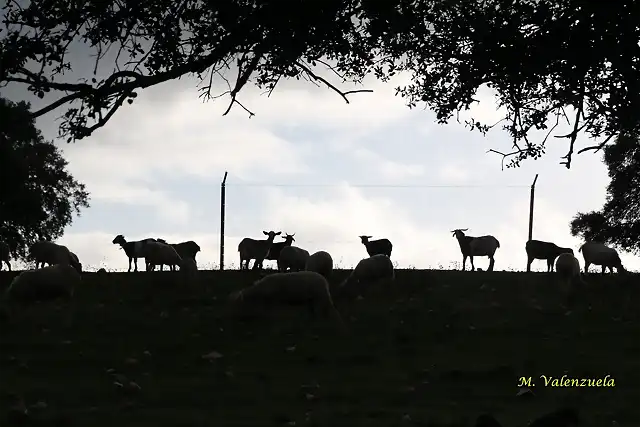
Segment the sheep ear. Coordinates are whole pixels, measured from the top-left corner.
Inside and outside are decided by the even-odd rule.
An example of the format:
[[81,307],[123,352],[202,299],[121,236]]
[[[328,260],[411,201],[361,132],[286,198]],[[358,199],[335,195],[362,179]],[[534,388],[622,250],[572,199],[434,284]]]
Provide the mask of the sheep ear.
[[270,234],[268,232],[264,231],[262,232],[266,235]]
[[276,233],[274,234],[276,235],[281,235],[281,231],[280,231]]

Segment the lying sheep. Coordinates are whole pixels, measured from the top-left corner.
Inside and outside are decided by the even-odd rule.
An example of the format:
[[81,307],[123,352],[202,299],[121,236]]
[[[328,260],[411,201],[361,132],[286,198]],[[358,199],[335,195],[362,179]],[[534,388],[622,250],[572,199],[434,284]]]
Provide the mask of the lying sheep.
[[174,248],[168,244],[155,241],[149,241],[142,248],[142,254],[145,259],[145,262],[147,266],[147,271],[153,271],[156,265],[168,265],[171,271],[175,271],[176,266],[180,266],[182,263],[182,259]]
[[360,236],[361,242],[365,247],[369,256],[373,256],[379,254],[387,255],[390,259],[393,245],[388,239],[381,239],[370,241],[368,240],[373,236]]
[[584,272],[588,274],[588,269],[591,264],[602,266],[602,274],[605,274],[607,267],[613,274],[613,267],[617,268],[618,273],[626,271],[623,267],[619,256],[616,250],[601,243],[591,242],[586,242],[579,248],[579,252],[582,252],[585,264]]
[[305,266],[308,258],[309,258],[309,252],[305,250],[295,246],[285,246],[281,251],[280,256],[277,263],[278,265],[278,270],[282,272],[288,270],[286,269],[291,269],[291,271],[301,271],[305,270]]
[[547,264],[547,271],[549,272],[553,271],[553,265],[554,261],[560,254],[567,253],[573,255],[574,253],[571,248],[562,248],[553,243],[536,240],[530,240],[526,242],[525,248],[527,255],[527,272],[530,272],[532,263],[534,259],[546,260]]
[[72,265],[73,259],[69,250],[66,246],[61,245],[48,241],[36,241],[31,247],[29,252],[30,258],[34,259],[36,263],[36,268],[45,267],[45,263],[51,266],[57,264]]
[[23,305],[29,305],[37,301],[44,301],[62,298],[69,301],[73,296],[75,287],[78,286],[81,280],[80,274],[71,266],[67,264],[55,264],[55,265],[33,270],[28,270],[23,272],[14,278],[6,293],[8,300]]
[[362,259],[351,273],[340,286],[340,295],[354,296],[361,293],[366,287],[372,285],[377,282],[388,279],[395,280],[395,274],[393,265],[389,257],[383,254],[379,254],[368,258]]
[[309,271],[301,272],[277,273],[268,275],[257,281],[252,286],[230,294],[230,300],[237,304],[257,304],[268,308],[279,305],[289,305],[306,306],[315,317],[320,313],[334,318],[338,323],[342,324],[342,320],[333,303],[327,280],[318,273]]
[[11,271],[10,256],[10,249],[8,244],[4,242],[0,242],[0,269],[1,271],[3,267],[3,263],[6,263],[8,270]]
[[318,251],[308,257],[305,267],[305,271],[313,271],[318,273],[328,279],[331,274],[333,270],[333,261],[331,256],[328,252],[322,251]]

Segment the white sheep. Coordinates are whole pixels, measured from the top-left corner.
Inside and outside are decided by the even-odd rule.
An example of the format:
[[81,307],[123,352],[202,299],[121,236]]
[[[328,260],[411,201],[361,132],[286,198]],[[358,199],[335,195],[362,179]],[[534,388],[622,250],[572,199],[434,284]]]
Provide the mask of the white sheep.
[[168,265],[171,271],[175,271],[176,266],[182,265],[182,259],[174,248],[168,244],[155,241],[148,241],[142,248],[142,254],[145,259],[145,263],[147,264],[147,271],[152,271],[156,265]]
[[370,286],[378,282],[385,280],[395,280],[395,274],[393,265],[389,257],[383,254],[379,254],[368,258],[363,259],[359,262],[351,273],[340,286],[340,294],[346,293],[353,296],[362,292],[365,286]]
[[588,269],[591,264],[602,266],[602,274],[605,274],[607,267],[613,274],[613,267],[616,267],[618,273],[625,271],[618,254],[616,250],[601,243],[591,242],[586,242],[579,248],[579,252],[582,252],[585,264],[584,272],[588,274]]
[[5,294],[8,300],[24,305],[28,305],[38,301],[44,301],[62,298],[69,301],[73,296],[75,287],[77,287],[81,281],[80,274],[71,266],[67,264],[55,264],[55,265],[32,270],[28,270],[23,272],[14,278]]
[[495,263],[494,256],[497,248],[500,248],[500,243],[494,236],[488,235],[477,237],[467,236],[463,233],[469,229],[456,229],[451,231],[457,239],[463,256],[462,270],[464,271],[467,257],[470,258],[472,272],[475,268],[474,263],[474,256],[487,256],[490,261],[487,271],[493,271]]
[[582,283],[584,283],[580,274],[580,266],[578,261],[573,254],[565,252],[559,255],[556,260],[555,267],[557,274],[563,282],[569,285],[575,280],[578,279]]
[[305,267],[305,271],[313,271],[318,273],[322,275],[328,279],[331,274],[333,270],[333,261],[331,256],[328,252],[324,251],[318,251],[308,257]]
[[44,267],[46,263],[50,265],[60,264],[69,265],[73,263],[74,261],[69,250],[66,246],[61,245],[48,241],[37,241],[30,247],[30,257],[36,261],[36,268]]
[[229,300],[237,304],[257,304],[268,308],[279,305],[289,305],[306,306],[314,316],[320,313],[333,318],[341,325],[342,320],[333,303],[327,280],[321,275],[315,272],[307,271],[300,272],[276,273],[268,275],[258,280],[251,286],[231,294]]
[[305,266],[308,258],[309,258],[309,252],[301,248],[294,246],[285,246],[281,251],[277,262],[278,266],[278,270],[282,272],[287,270],[288,268],[292,271],[301,271],[305,270]]

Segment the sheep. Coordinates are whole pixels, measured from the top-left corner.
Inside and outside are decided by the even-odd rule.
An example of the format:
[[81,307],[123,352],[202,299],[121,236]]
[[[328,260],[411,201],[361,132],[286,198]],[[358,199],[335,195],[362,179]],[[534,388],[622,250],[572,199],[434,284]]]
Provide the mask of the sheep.
[[44,268],[46,264],[53,265],[57,264],[72,265],[74,261],[69,250],[66,246],[61,245],[48,241],[36,241],[31,247],[29,252],[30,258],[34,259],[36,263],[36,269],[41,267]]
[[386,279],[395,280],[395,274],[393,265],[389,257],[383,254],[378,254],[364,259],[359,262],[351,273],[342,283],[339,288],[341,294],[345,294],[349,296],[354,296],[364,290],[364,286],[371,285],[375,283]]
[[285,271],[289,268],[293,271],[304,271],[306,263],[309,256],[309,252],[305,250],[295,246],[286,246],[281,252],[278,261],[278,271]]
[[142,246],[142,255],[145,259],[145,263],[147,267],[147,271],[153,271],[156,265],[168,265],[171,271],[175,271],[176,266],[182,265],[182,259],[174,248],[168,244],[155,241],[150,241]]
[[561,280],[569,286],[576,278],[582,283],[584,283],[580,274],[580,266],[578,261],[572,253],[565,252],[560,254],[557,258],[555,263],[556,271]]
[[[150,238],[145,239],[138,241],[132,241],[130,242],[126,241],[123,235],[118,235],[113,239],[112,243],[120,245],[129,259],[129,263],[128,272],[132,271],[131,270],[131,266],[132,260],[134,263],[134,271],[138,272],[137,259],[139,258],[143,258],[144,256],[142,252],[145,245],[149,242],[156,242],[156,239]],[[148,270],[148,264],[147,267]]]
[[[280,253],[283,248],[287,246],[291,246],[292,242],[296,241],[294,240],[295,233],[290,235],[287,233],[285,233],[284,241],[272,243],[268,254],[265,260],[277,261],[279,259]],[[261,264],[259,267],[260,268],[264,267]]]
[[3,263],[6,263],[8,270],[11,271],[10,256],[10,248],[8,244],[0,241],[0,269],[1,271],[3,267]]
[[255,259],[253,269],[262,268],[263,261],[268,254],[275,237],[281,234],[281,232],[268,231],[263,231],[264,234],[268,236],[268,238],[264,240],[257,240],[249,238],[245,238],[238,244],[238,250],[240,257],[240,269],[243,270],[243,262],[246,261],[245,269],[248,269],[248,266],[251,259]]
[[495,264],[494,255],[497,249],[500,248],[500,243],[494,236],[488,235],[477,237],[467,236],[463,233],[469,229],[458,229],[452,230],[453,236],[455,236],[459,243],[463,258],[462,270],[464,271],[467,257],[469,257],[471,262],[471,271],[475,270],[475,268],[473,260],[474,256],[488,256],[490,261],[487,271],[493,271],[494,265]]
[[[156,242],[167,244],[174,248],[178,254],[182,258],[192,258],[195,262],[196,255],[201,249],[197,243],[193,241],[188,241],[176,244],[169,244],[163,239],[158,238],[154,240],[158,241]],[[163,270],[164,265],[160,265],[160,270]],[[153,269],[155,269],[155,265]]]
[[56,264],[51,266],[25,271],[14,278],[6,292],[6,296],[9,301],[13,301],[23,305],[29,305],[35,302],[40,301],[53,300],[59,298],[63,298],[70,301],[73,296],[75,287],[80,283],[81,279],[80,274],[73,267],[68,264]]
[[571,248],[562,248],[553,243],[536,240],[530,240],[525,243],[525,248],[527,255],[527,272],[530,272],[532,263],[534,259],[546,260],[547,264],[547,272],[552,272],[554,260],[561,254],[566,253],[573,255],[575,254]]
[[605,274],[607,267],[613,274],[613,267],[616,267],[618,272],[626,272],[622,264],[619,256],[616,250],[601,243],[593,242],[586,242],[579,248],[579,252],[582,252],[585,264],[584,270],[585,274],[588,273],[588,269],[591,264],[602,266],[602,274]]
[[322,251],[318,251],[308,257],[305,267],[305,271],[313,271],[318,273],[328,279],[333,269],[333,261],[331,256],[328,252]]
[[387,239],[381,239],[370,241],[368,240],[373,236],[366,236],[362,235],[364,236],[359,236],[362,244],[366,247],[367,252],[370,257],[379,254],[385,255],[390,258],[392,250],[392,243]]
[[74,268],[75,268],[78,273],[82,273],[82,265],[79,260],[79,259],[75,253],[71,252],[69,252],[70,258],[70,265]]
[[180,266],[180,271],[184,277],[185,281],[188,283],[195,283],[197,279],[198,272],[197,263],[194,258],[186,257],[182,259]]
[[305,271],[302,272],[275,273],[266,276],[254,282],[251,286],[231,294],[229,299],[236,304],[260,304],[267,308],[277,305],[288,305],[307,306],[313,316],[320,312],[327,316],[332,317],[342,326],[342,320],[333,303],[327,280],[321,275],[315,272]]

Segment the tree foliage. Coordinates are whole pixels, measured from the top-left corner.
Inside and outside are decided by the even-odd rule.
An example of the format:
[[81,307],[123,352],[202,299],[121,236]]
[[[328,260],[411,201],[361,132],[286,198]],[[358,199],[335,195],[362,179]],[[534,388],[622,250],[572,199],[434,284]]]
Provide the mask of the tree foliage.
[[604,148],[604,161],[608,168],[608,173],[611,180],[607,188],[607,195],[605,203],[601,210],[584,213],[578,213],[571,222],[571,235],[579,235],[585,239],[611,244],[636,253],[640,253],[640,137],[636,134],[623,134],[616,138],[615,143]]
[[[637,131],[640,87],[640,1],[613,2],[574,0],[402,0],[395,2],[364,0],[291,0],[285,4],[275,0],[218,0],[212,3],[198,0],[157,0],[152,2],[31,0],[25,7],[18,1],[8,2],[5,13],[3,38],[0,45],[0,83],[19,83],[41,98],[48,92],[61,93],[58,99],[33,114],[37,117],[68,103],[60,131],[69,141],[84,138],[106,123],[125,102],[133,102],[136,91],[192,73],[201,79],[201,94],[206,100],[222,95],[211,92],[215,81],[227,82],[230,104],[243,107],[237,95],[249,81],[270,93],[283,78],[303,78],[328,87],[348,102],[348,94],[329,81],[329,75],[343,82],[359,82],[370,73],[385,81],[398,72],[407,70],[412,76],[411,84],[396,89],[412,108],[420,104],[435,111],[439,122],[447,122],[472,105],[477,88],[485,84],[497,91],[499,105],[507,110],[501,124],[513,139],[514,149],[504,155],[514,167],[527,158],[539,158],[544,152],[547,139],[562,119],[573,126],[570,134],[554,136],[568,139],[569,148],[563,162],[569,169],[577,136],[584,133],[598,142],[577,152],[603,148],[619,132]],[[80,42],[91,47],[96,53],[96,67],[79,82],[65,81],[64,71],[74,67],[67,58],[72,45]],[[92,76],[107,51],[118,51],[114,72],[106,77]],[[472,119],[466,125],[483,132],[496,125]],[[550,130],[543,140],[530,140],[532,130]]]
[[6,242],[16,257],[24,257],[29,246],[39,239],[53,240],[61,236],[65,227],[71,224],[73,214],[79,214],[81,208],[88,207],[88,195],[83,184],[77,182],[66,169],[67,164],[56,147],[52,143],[44,141],[42,134],[35,126],[35,120],[30,112],[30,105],[24,102],[14,103],[0,97],[0,116],[2,120],[0,127],[0,213],[0,240]]

